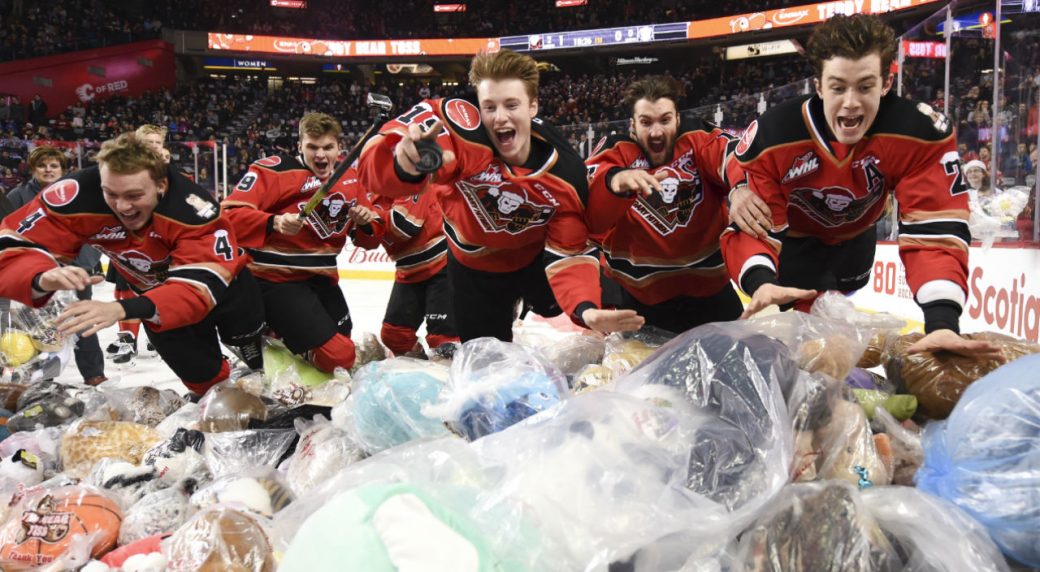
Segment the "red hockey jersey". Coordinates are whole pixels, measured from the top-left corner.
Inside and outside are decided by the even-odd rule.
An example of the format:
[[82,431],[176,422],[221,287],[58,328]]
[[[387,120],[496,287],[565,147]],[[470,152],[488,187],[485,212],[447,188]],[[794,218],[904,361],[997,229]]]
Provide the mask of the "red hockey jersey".
[[168,173],[169,187],[161,198],[148,225],[137,231],[127,231],[104,201],[98,167],[91,167],[74,173],[43,190],[34,200],[3,220],[0,233],[0,296],[38,307],[46,303],[50,296],[32,299],[32,280],[36,275],[71,261],[84,243],[91,245],[109,257],[110,261],[135,291],[151,300],[157,309],[157,319],[148,325],[159,332],[197,323],[223,298],[230,282],[246,264],[248,258],[241,254],[234,232],[210,193],[175,172]]
[[436,191],[444,215],[444,231],[452,254],[462,265],[486,272],[511,272],[525,267],[544,255],[548,278],[558,303],[576,322],[575,310],[584,302],[600,307],[598,264],[590,249],[584,215],[587,187],[586,172],[582,160],[555,129],[535,117],[532,124],[530,157],[525,165],[516,168],[499,159],[482,123],[477,105],[467,99],[425,100],[382,128],[382,136],[369,143],[360,160],[359,173],[362,186],[384,196],[397,197],[417,194],[426,187],[427,180],[414,183],[401,180],[395,170],[393,150],[410,123],[428,127],[439,118],[445,127],[436,140],[443,149],[454,153],[456,160],[441,169],[435,182],[445,185]]
[[447,258],[447,243],[443,231],[443,216],[437,194],[437,185],[432,185],[426,191],[415,195],[394,199],[387,197],[377,197],[374,202],[375,211],[377,215],[375,234],[380,235],[381,243],[387,253],[395,262],[396,268],[395,281],[403,283],[417,283],[429,279],[445,267]]
[[[600,151],[587,160],[590,193],[587,214],[589,230],[600,238],[605,272],[636,298],[646,304],[657,304],[678,296],[704,297],[718,293],[729,281],[719,245],[719,237],[726,226],[725,198],[729,188],[726,178],[725,165],[736,143],[735,139],[719,129],[698,119],[683,119],[679,124],[673,157],[670,163],[652,168],[638,143],[627,135],[612,136]],[[661,182],[663,191],[645,198],[641,196],[618,197],[607,186],[608,179],[623,169],[642,169],[654,173],[665,171],[669,176]]]
[[736,161],[730,161],[730,181],[735,183],[745,178],[749,187],[771,207],[774,228],[766,241],[739,232],[732,225],[722,237],[724,257],[731,276],[739,284],[750,269],[763,265],[775,271],[783,236],[813,236],[831,245],[863,233],[882,216],[889,193],[894,193],[899,206],[899,251],[907,272],[907,281],[919,304],[946,301],[962,306],[965,299],[969,242],[967,191],[962,176],[953,131],[945,117],[928,107],[890,94],[882,99],[875,121],[863,139],[840,157],[831,141],[819,96],[797,98],[773,108],[748,127],[736,150]]
[[334,282],[339,280],[337,256],[355,229],[348,212],[358,204],[371,208],[371,204],[358,184],[355,169],[349,169],[313,212],[307,216],[305,227],[295,235],[286,235],[273,231],[273,216],[286,213],[298,214],[314,193],[321,188],[322,183],[304,164],[301,158],[283,154],[269,157],[254,162],[230,195],[222,203],[240,241],[252,258],[249,267],[257,277],[274,282],[287,282],[304,280],[316,275],[324,275]]

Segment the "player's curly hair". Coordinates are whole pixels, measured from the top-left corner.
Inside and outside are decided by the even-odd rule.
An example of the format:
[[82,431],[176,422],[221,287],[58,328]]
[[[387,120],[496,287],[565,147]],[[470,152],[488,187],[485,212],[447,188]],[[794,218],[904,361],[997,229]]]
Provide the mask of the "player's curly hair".
[[537,62],[529,56],[520,54],[511,50],[504,49],[495,53],[479,53],[472,60],[468,78],[471,85],[476,88],[480,82],[486,79],[496,81],[510,79],[518,79],[523,82],[527,95],[532,99],[536,99],[539,85],[540,71],[548,70],[548,64]]
[[134,132],[126,132],[115,138],[104,142],[95,159],[99,165],[106,165],[110,171],[120,174],[134,174],[144,170],[148,172],[153,181],[158,183],[167,177],[167,165],[162,156]]
[[341,124],[336,119],[329,115],[324,113],[312,112],[304,115],[299,122],[299,136],[301,140],[306,135],[317,138],[330,135],[338,139],[342,132]]
[[897,49],[896,35],[893,29],[876,15],[855,15],[849,16],[839,15],[830,19],[816,28],[808,41],[806,53],[815,69],[817,76],[821,78],[824,62],[836,57],[857,60],[873,53],[879,54],[881,62],[881,75],[886,78]]
[[673,77],[664,75],[653,75],[645,77],[630,84],[625,88],[623,103],[629,110],[630,114],[634,114],[634,106],[639,100],[644,99],[654,102],[662,98],[670,98],[678,110],[681,98],[686,94],[683,85]]
[[61,167],[63,173],[68,167],[66,158],[61,151],[54,147],[46,145],[41,145],[31,151],[28,158],[28,164],[31,172],[44,162],[50,160],[56,160]]

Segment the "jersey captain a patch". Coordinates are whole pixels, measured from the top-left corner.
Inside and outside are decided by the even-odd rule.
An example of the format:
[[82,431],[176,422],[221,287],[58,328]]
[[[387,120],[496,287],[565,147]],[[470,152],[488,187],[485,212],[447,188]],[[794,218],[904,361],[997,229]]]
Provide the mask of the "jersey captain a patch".
[[467,205],[485,232],[506,232],[512,234],[519,234],[528,228],[547,224],[555,212],[555,207],[536,203],[530,201],[526,189],[507,181],[493,182],[479,182],[460,180],[456,184],[466,201]]

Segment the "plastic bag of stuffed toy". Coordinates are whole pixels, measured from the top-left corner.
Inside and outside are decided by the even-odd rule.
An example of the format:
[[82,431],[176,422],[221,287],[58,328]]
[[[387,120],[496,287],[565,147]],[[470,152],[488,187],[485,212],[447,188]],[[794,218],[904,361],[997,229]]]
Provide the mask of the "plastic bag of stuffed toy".
[[909,572],[957,572],[963,570],[978,572],[1001,572],[1009,570],[1007,563],[983,526],[952,503],[910,487],[875,487],[861,491],[862,504],[885,533],[902,563],[901,570]]
[[367,456],[348,431],[318,415],[312,422],[298,420],[295,428],[301,437],[293,456],[288,459],[284,468],[287,482],[291,489],[297,494],[304,494],[336,474],[341,469]]
[[776,340],[748,329],[745,321],[708,324],[689,330],[658,349],[656,353],[634,370],[616,381],[617,390],[633,395],[652,397],[654,391],[663,386],[678,391],[687,403],[717,420],[697,430],[691,454],[688,487],[732,508],[743,506],[763,492],[778,489],[786,479],[792,451],[792,437],[781,388],[792,386],[798,371],[787,348]]
[[863,354],[875,331],[901,327],[904,322],[884,314],[869,314],[856,310],[848,299],[836,292],[827,292],[816,301],[810,314],[799,312],[788,312],[756,317],[748,321],[747,329],[779,339],[791,349],[800,367],[808,371],[822,373],[843,381],[852,371]]
[[163,554],[168,560],[167,569],[172,572],[273,572],[276,566],[265,519],[234,508],[218,505],[197,513],[163,542]]
[[735,553],[742,566],[738,569],[757,572],[859,572],[898,571],[901,563],[896,551],[866,506],[857,488],[843,481],[823,481],[818,483],[799,483],[788,485],[765,509],[753,525],[742,534]]
[[153,492],[143,497],[125,511],[124,521],[120,530],[118,542],[121,547],[154,535],[171,533],[181,526],[197,510],[189,501],[189,494],[183,487],[176,486]]
[[199,429],[207,433],[215,433],[229,431],[240,431],[249,427],[251,421],[257,420],[262,421],[266,420],[268,415],[268,407],[260,397],[224,382],[216,385],[208,390],[199,402],[199,416],[198,421]]
[[[633,390],[632,395],[613,392],[592,392],[569,399],[549,411],[472,444],[486,472],[496,476],[489,487],[489,496],[510,498],[533,511],[545,535],[564,540],[570,562],[579,563],[566,569],[595,569],[647,549],[660,550],[659,541],[672,536],[685,539],[668,547],[688,553],[713,542],[723,543],[751,520],[756,509],[781,487],[786,478],[785,470],[773,471],[765,464],[746,467],[761,474],[724,474],[714,483],[707,483],[699,460],[748,437],[712,412],[697,407],[687,401],[683,393],[669,386],[646,386]],[[756,493],[738,498],[732,492],[753,489]]]
[[969,386],[947,420],[926,425],[923,442],[924,464],[917,474],[918,488],[951,501],[984,525],[1003,552],[1029,566],[1040,567],[1040,470],[1040,375],[1040,355],[1029,355],[1003,366]]
[[532,331],[519,328],[514,334],[514,341],[521,345],[541,351],[549,361],[570,379],[580,370],[590,364],[599,364],[604,359],[605,343],[604,335],[593,332],[571,333],[564,335],[554,335],[540,334]]
[[290,504],[294,500],[294,495],[286,483],[283,475],[271,467],[254,467],[242,470],[233,475],[226,475],[218,478],[198,490],[191,496],[190,501],[193,506],[202,509],[219,504],[244,510],[267,517],[270,517]]
[[55,320],[76,298],[72,292],[62,292],[54,295],[46,306],[34,309],[14,301],[10,301],[10,309],[0,313],[0,367],[4,373],[4,378],[24,383],[57,377],[71,359],[77,336],[60,334]]
[[606,336],[604,354],[602,365],[612,372],[613,377],[617,378],[633,369],[649,357],[660,347],[675,337],[675,334],[651,326],[643,328],[636,332],[617,333]]
[[448,434],[439,417],[424,413],[424,409],[438,401],[438,397],[448,384],[449,369],[441,365],[411,358],[395,358],[366,365],[356,373],[350,398],[333,408],[333,418],[337,424],[350,432],[354,441],[369,453],[375,453],[414,439],[440,437]]
[[255,466],[277,465],[299,436],[292,429],[258,429],[206,434],[202,452],[207,465],[214,476],[232,475]]
[[128,421],[155,427],[183,406],[186,400],[172,390],[160,390],[147,386],[142,386],[131,388],[102,388],[102,393],[106,398],[109,406],[118,417],[114,420]]
[[105,458],[117,459],[136,465],[140,464],[148,450],[163,440],[163,436],[151,427],[135,423],[118,421],[98,421],[80,420],[70,427],[63,437],[60,448],[62,465],[67,475],[82,478],[88,475],[96,463]]
[[911,420],[899,421],[884,410],[878,410],[872,425],[878,435],[884,435],[888,441],[891,452],[891,460],[889,468],[893,484],[907,486],[915,486],[914,476],[923,462],[923,454],[921,429]]
[[873,435],[866,415],[844,384],[825,375],[804,374],[799,377],[788,404],[795,441],[795,453],[791,469],[792,480],[809,481],[817,479],[839,479],[863,488],[891,483],[890,454],[887,438]]
[[370,572],[395,572],[399,570],[421,570],[428,572],[487,571],[533,572],[555,568],[566,564],[548,554],[540,532],[532,522],[521,522],[516,515],[506,514],[492,528],[472,517],[473,507],[480,505],[480,491],[462,486],[420,486],[403,483],[374,483],[353,488],[336,495],[304,522],[281,562],[279,570],[286,572],[310,572],[350,570],[364,570]]
[[[893,340],[887,351],[886,373],[889,379],[917,397],[920,411],[932,419],[943,419],[948,416],[968,386],[978,379],[1001,366],[1001,362],[995,359],[979,359],[946,352],[926,352],[910,355],[906,350],[924,334],[916,333],[906,335]],[[1013,361],[1025,355],[1040,353],[1040,345],[1021,341],[999,333],[983,332],[963,335],[966,339],[990,341],[999,347],[1008,361]]]
[[101,556],[115,546],[123,516],[118,504],[97,488],[83,486],[67,486],[52,489],[34,488],[20,498],[0,527],[0,567],[7,570],[19,565],[37,566],[50,563],[60,558],[73,548],[75,537],[92,534],[89,553],[95,557]]
[[528,417],[550,408],[570,394],[565,376],[536,350],[491,338],[480,338],[464,343],[452,362],[448,384],[441,394],[438,402],[423,408],[422,412],[426,417],[442,419],[453,432],[471,441],[502,430]]

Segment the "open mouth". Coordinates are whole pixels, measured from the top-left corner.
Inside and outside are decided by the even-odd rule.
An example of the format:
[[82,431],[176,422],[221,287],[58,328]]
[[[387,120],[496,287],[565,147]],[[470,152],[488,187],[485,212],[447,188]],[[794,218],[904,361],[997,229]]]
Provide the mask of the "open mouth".
[[648,141],[648,145],[650,152],[656,154],[663,153],[666,149],[666,141],[662,139],[658,140],[652,139]]
[[838,126],[844,130],[855,130],[862,124],[864,117],[863,115],[857,115],[855,116],[841,116],[837,117]]
[[516,133],[515,129],[501,129],[495,131],[495,135],[497,140],[500,145],[509,147],[515,141]]
[[125,226],[131,228],[135,226],[141,217],[140,216],[141,212],[136,212],[129,214],[119,213],[119,217]]
[[314,169],[318,172],[322,172],[326,171],[329,165],[328,161],[314,161]]

